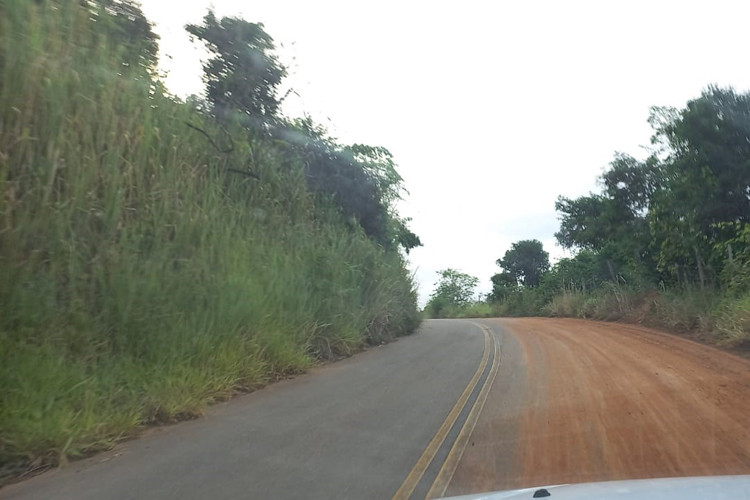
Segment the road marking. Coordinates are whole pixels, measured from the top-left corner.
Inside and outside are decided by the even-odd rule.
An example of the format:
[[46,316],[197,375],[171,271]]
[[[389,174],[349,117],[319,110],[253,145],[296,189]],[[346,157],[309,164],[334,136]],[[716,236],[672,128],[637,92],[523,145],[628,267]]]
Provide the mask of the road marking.
[[462,428],[442,466],[426,497],[427,499],[443,497],[446,490],[462,457],[471,435],[484,406],[498,370],[500,362],[500,352],[498,343],[488,328],[482,325],[476,325],[482,328],[485,334],[493,337],[494,353],[492,366],[481,390]]
[[480,327],[484,334],[484,350],[481,362],[474,375],[440,427],[402,484],[393,497],[393,500],[404,500],[408,499],[422,478],[425,472],[437,453],[473,391],[486,367],[490,353],[490,345],[492,338],[486,329]]

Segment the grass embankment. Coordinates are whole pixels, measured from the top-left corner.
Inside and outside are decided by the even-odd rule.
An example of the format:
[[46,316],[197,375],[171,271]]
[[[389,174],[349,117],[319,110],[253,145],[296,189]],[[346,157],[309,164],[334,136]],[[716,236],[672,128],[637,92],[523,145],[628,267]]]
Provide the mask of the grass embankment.
[[707,288],[702,290],[697,287],[688,287],[671,290],[637,289],[611,283],[605,283],[594,291],[566,291],[547,298],[541,290],[525,290],[514,294],[498,304],[492,304],[489,316],[543,316],[584,318],[608,321],[618,321],[642,324],[678,333],[695,334],[702,340],[724,347],[746,349],[750,348],[750,296],[742,292],[723,291]]
[[[229,155],[218,152],[190,123],[219,138],[222,133],[206,116],[169,97],[154,78],[118,63],[118,50],[79,2],[55,2],[56,10],[44,2],[6,1],[0,19],[0,312],[0,480],[31,468],[55,464],[111,445],[146,423],[196,416],[207,403],[259,386],[276,377],[303,370],[319,359],[354,352],[368,342],[379,342],[410,332],[418,322],[413,284],[398,251],[385,251],[332,209],[317,201],[307,190],[301,162],[292,160],[271,141],[233,130],[235,150]],[[257,178],[228,172],[227,168],[252,171]]]
[[571,292],[555,296],[552,301],[545,309],[548,315],[555,316],[590,318],[611,321],[620,321],[644,324],[676,332],[699,334],[702,339],[721,346],[745,348],[750,347],[750,297],[711,290],[688,289],[683,290],[639,292],[613,286],[594,293]]

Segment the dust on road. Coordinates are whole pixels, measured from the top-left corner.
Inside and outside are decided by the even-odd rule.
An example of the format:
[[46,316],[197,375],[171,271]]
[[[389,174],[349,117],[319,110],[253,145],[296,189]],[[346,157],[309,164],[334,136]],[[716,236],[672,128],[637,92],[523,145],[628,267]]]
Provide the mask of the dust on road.
[[446,494],[450,495],[542,485],[636,478],[750,473],[750,361],[687,340],[636,326],[578,320],[530,318],[486,321],[500,333],[503,344],[502,361],[509,369],[499,374],[484,410]]

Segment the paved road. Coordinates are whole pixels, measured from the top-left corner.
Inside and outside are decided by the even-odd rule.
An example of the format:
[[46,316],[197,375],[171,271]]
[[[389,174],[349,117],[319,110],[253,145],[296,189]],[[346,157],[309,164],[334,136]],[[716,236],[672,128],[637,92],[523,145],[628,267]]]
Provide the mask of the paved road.
[[414,335],[209,409],[205,418],[159,429],[108,452],[0,491],[2,498],[98,499],[103,498],[421,498],[569,482],[685,475],[750,473],[750,362],[673,336],[638,327],[574,320],[522,319],[518,320],[430,320]]
[[128,442],[112,451],[0,490],[0,497],[14,499],[99,499],[316,498],[389,498],[393,496],[436,433],[477,370],[485,351],[483,330],[464,321],[427,322],[418,333],[295,378],[210,408],[204,418],[154,430],[142,438]]

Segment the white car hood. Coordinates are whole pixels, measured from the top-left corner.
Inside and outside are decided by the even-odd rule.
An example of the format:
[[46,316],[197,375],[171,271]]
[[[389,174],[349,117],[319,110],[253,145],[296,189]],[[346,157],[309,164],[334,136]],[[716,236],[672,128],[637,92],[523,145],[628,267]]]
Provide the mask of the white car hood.
[[[454,500],[508,500],[541,498],[551,500],[585,499],[589,500],[610,499],[625,500],[629,499],[650,500],[665,500],[678,499],[682,500],[727,499],[750,498],[750,475],[737,475],[733,476],[714,476],[612,481],[538,487],[456,497],[450,497]],[[544,495],[543,489],[550,495]]]

